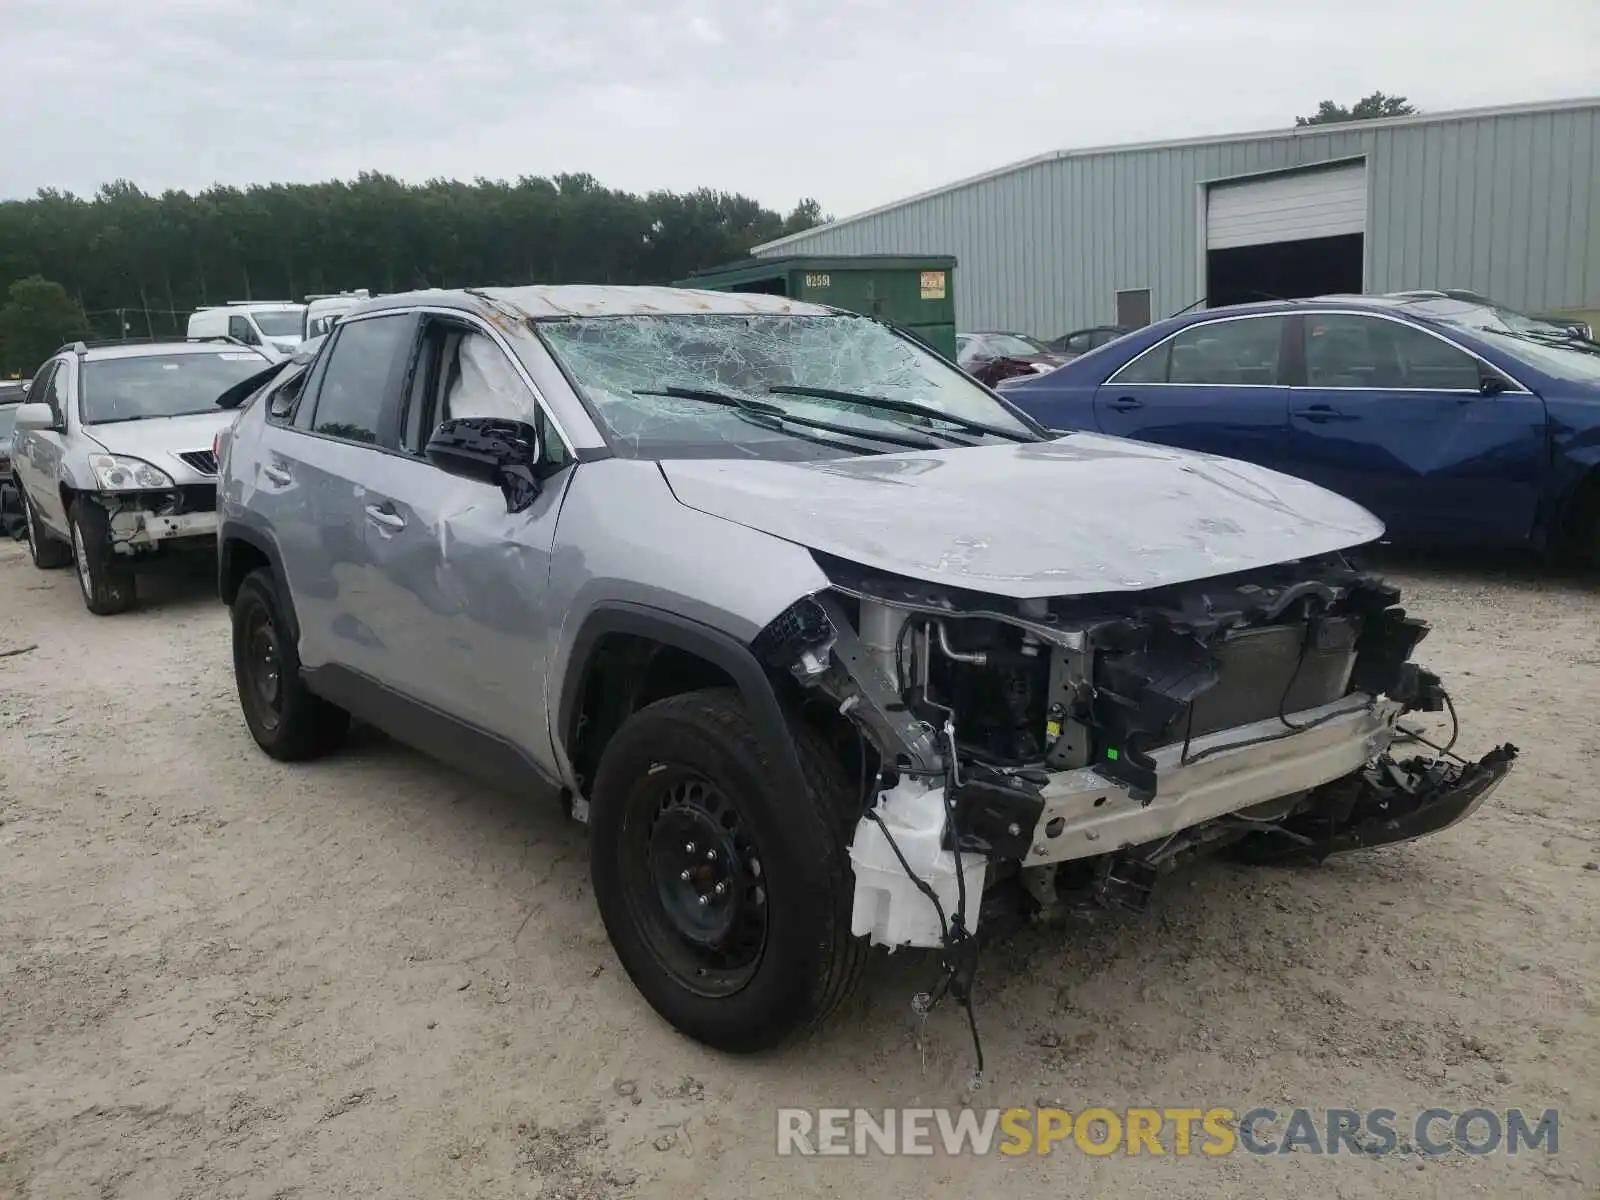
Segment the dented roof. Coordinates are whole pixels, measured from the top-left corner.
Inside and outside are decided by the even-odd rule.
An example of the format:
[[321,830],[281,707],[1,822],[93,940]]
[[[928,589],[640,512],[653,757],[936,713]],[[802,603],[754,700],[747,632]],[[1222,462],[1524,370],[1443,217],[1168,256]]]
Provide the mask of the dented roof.
[[749,293],[737,293],[656,286],[565,285],[540,285],[532,286],[471,289],[472,294],[481,296],[532,319],[637,315],[728,314],[785,314],[824,315],[832,311],[826,307],[779,296]]

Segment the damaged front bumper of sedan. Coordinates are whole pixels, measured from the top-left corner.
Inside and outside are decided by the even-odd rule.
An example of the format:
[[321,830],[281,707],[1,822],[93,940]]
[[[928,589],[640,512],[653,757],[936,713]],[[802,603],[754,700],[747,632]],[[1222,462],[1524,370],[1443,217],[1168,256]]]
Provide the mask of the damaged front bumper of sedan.
[[1421,737],[1400,724],[1407,712],[1455,712],[1440,679],[1410,660],[1428,628],[1398,605],[1399,590],[1334,555],[1146,592],[1036,600],[961,593],[820,557],[833,587],[794,605],[757,638],[756,653],[826,699],[857,728],[868,785],[850,849],[855,875],[853,932],[883,946],[951,949],[995,914],[1010,911],[1040,917],[1144,906],[1159,877],[1189,856],[1221,850],[1255,862],[1313,858],[1422,837],[1469,816],[1506,776],[1518,752],[1508,744],[1469,764],[1448,753],[1397,761],[1391,748]]

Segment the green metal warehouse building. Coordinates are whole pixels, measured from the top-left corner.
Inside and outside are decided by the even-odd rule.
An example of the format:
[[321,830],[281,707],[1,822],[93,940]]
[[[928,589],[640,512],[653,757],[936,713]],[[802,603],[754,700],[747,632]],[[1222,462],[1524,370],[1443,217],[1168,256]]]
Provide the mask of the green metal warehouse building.
[[954,255],[960,263],[954,295],[956,321],[962,329],[1010,329],[1047,337],[1100,323],[1139,324],[1193,305],[1346,292],[1465,287],[1527,312],[1586,314],[1600,326],[1600,99],[1595,98],[1145,144],[1054,152],[753,248],[756,256],[887,254],[909,256]]

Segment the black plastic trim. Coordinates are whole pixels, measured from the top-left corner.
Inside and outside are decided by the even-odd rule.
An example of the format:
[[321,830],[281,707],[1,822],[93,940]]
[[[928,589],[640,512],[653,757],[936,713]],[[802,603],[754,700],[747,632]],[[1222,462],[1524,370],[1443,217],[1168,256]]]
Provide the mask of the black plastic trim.
[[257,530],[234,519],[224,519],[220,524],[218,531],[218,566],[217,589],[219,599],[230,606],[233,600],[226,583],[230,576],[234,554],[239,544],[249,545],[266,558],[277,581],[279,601],[290,625],[289,634],[295,645],[299,642],[298,620],[278,549],[271,538]]
[[505,739],[404,694],[360,672],[336,663],[314,668],[302,668],[301,676],[309,690],[406,744],[454,768],[508,792],[546,793],[553,798],[562,790],[522,748]]
[[784,786],[795,795],[805,795],[806,785],[785,715],[770,679],[748,647],[722,631],[666,610],[623,602],[611,602],[596,607],[585,618],[576,635],[560,693],[556,730],[570,759],[576,715],[574,708],[581,694],[583,680],[598,642],[608,634],[627,634],[651,639],[697,656],[721,669],[733,680],[767,748],[773,766],[785,776]]

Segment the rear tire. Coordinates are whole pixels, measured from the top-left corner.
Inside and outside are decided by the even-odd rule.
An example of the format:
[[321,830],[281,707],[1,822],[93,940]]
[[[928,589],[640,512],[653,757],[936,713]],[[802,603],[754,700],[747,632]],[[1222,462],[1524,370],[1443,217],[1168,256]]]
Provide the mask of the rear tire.
[[76,564],[80,590],[89,611],[97,615],[115,615],[131,609],[136,601],[136,585],[132,568],[117,560],[110,543],[109,517],[104,508],[93,500],[79,497],[71,506],[68,516],[72,539],[72,557]]
[[868,946],[850,932],[854,877],[847,851],[858,797],[835,756],[817,735],[796,723],[790,727],[807,786],[796,796],[774,783],[781,778],[737,691],[709,689],[665,699],[641,709],[622,724],[604,751],[592,791],[589,824],[592,881],[603,922],[625,971],[649,1004],[680,1032],[721,1051],[752,1052],[768,1048],[827,1018],[847,998],[860,978]]
[[245,721],[258,746],[270,756],[281,761],[300,761],[320,757],[337,749],[347,735],[350,714],[309,691],[302,679],[297,651],[279,594],[276,578],[268,568],[258,568],[241,582],[232,607],[232,640],[236,685]]
[[43,570],[59,569],[68,565],[73,559],[70,546],[52,536],[40,522],[24,490],[19,483],[18,488],[23,513],[24,531],[31,559],[36,568]]

